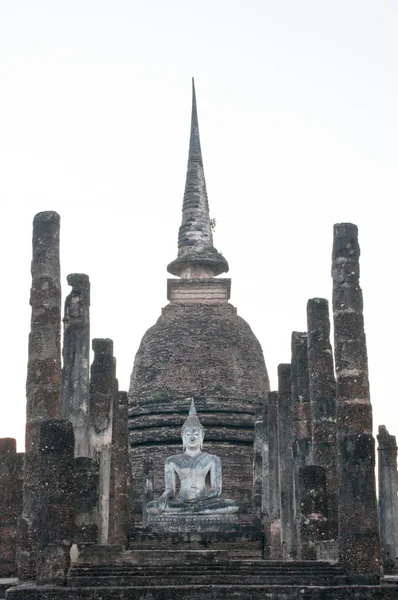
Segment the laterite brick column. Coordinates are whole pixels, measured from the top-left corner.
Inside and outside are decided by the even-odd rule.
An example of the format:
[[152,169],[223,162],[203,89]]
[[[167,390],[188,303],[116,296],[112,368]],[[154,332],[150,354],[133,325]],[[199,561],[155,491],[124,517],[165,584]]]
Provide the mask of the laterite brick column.
[[44,421],[41,425],[40,448],[40,479],[39,492],[38,535],[37,585],[66,585],[66,578],[70,563],[70,549],[73,542],[75,514],[75,471],[73,426],[69,421],[61,419]]
[[379,576],[381,568],[381,549],[375,479],[375,447],[372,432],[372,411],[369,390],[367,355],[364,327],[362,293],[359,283],[359,256],[358,231],[355,225],[348,223],[334,225],[333,263],[332,264],[335,361],[337,382],[337,422],[339,457],[339,561],[351,573]]
[[61,294],[59,248],[60,218],[56,212],[42,212],[35,216],[33,224],[33,254],[31,266],[32,282],[30,301],[32,307],[31,328],[29,339],[28,369],[26,386],[27,404],[27,415],[25,445],[23,497],[23,512],[18,527],[18,547],[17,551],[18,575],[21,580],[35,579],[36,573],[38,499],[39,483],[39,457],[40,427],[43,420],[59,417],[61,380],[61,360],[60,339],[61,317]]
[[325,468],[327,481],[328,539],[337,539],[338,523],[338,481],[336,427],[336,383],[334,373],[333,354],[330,339],[330,325],[328,300],[320,298],[309,299],[307,306],[309,379],[312,414],[313,464]]

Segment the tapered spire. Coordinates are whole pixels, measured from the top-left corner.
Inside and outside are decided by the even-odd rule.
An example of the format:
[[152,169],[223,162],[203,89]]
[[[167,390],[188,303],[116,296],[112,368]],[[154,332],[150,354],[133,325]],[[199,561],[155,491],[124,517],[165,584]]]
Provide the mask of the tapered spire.
[[200,141],[194,80],[192,78],[192,111],[190,140],[187,173],[182,212],[182,222],[179,230],[178,247],[178,257],[168,265],[167,269],[169,273],[185,278],[208,278],[229,271],[227,260],[213,247],[213,239],[210,221],[208,200],[203,165]]

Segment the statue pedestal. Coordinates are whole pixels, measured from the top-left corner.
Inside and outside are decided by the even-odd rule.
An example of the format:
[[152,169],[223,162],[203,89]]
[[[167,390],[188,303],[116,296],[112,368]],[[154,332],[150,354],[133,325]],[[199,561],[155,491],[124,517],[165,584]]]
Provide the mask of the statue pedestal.
[[195,515],[173,514],[163,515],[156,516],[148,516],[147,527],[153,531],[159,533],[180,533],[191,532],[195,533],[233,531],[237,528],[237,516],[234,514],[212,515],[200,514]]

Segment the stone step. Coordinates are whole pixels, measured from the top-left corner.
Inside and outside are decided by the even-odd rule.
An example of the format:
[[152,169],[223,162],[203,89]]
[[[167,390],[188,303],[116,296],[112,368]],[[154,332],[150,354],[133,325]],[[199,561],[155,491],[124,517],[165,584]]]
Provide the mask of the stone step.
[[397,590],[391,587],[376,585],[315,586],[257,585],[208,585],[192,586],[187,584],[182,586],[125,587],[119,588],[101,587],[97,586],[84,588],[56,587],[49,586],[40,588],[30,585],[13,588],[9,591],[7,600],[136,600],[163,600],[167,599],[178,600],[201,600],[205,599],[232,600],[295,600],[397,600]]
[[[189,577],[189,585],[242,585],[245,581],[247,585],[282,585],[325,586],[339,586],[344,585],[348,582],[345,576],[335,577],[314,577],[306,576],[298,578],[293,576],[286,576],[277,578],[273,577],[263,577],[251,575],[247,580],[238,575],[233,577],[221,576],[209,576],[204,575]],[[144,587],[165,586],[170,587],[187,585],[187,579],[180,577],[169,577],[165,579],[161,577],[156,578],[136,577],[95,577],[91,578],[78,578],[68,579],[68,587]]]
[[94,586],[105,587],[116,586],[120,587],[202,585],[238,585],[244,583],[248,585],[273,585],[336,586],[346,584],[347,580],[345,571],[337,565],[312,561],[283,562],[279,561],[230,561],[223,564],[188,564],[164,565],[154,564],[150,565],[120,564],[116,565],[76,564],[71,567],[68,578],[68,587],[85,587]]
[[82,575],[94,573],[99,574],[144,574],[158,573],[161,571],[163,575],[181,573],[179,574],[200,573],[251,573],[260,573],[268,575],[275,575],[289,573],[301,575],[299,574],[339,575],[344,574],[344,570],[337,567],[328,569],[324,568],[317,569],[315,568],[301,569],[283,568],[264,568],[258,567],[236,568],[229,566],[216,566],[212,565],[207,568],[185,567],[170,569],[164,568],[160,569],[156,566],[145,568],[141,566],[135,566],[131,565],[127,566],[109,567],[103,566],[87,567],[83,566],[73,567],[69,573]]

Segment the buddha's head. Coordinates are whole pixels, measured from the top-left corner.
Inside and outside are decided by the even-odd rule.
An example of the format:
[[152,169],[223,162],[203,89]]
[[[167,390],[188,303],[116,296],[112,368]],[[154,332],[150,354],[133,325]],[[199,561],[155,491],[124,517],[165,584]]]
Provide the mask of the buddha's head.
[[182,427],[182,437],[183,447],[185,451],[187,449],[192,451],[197,450],[201,450],[202,448],[204,437],[204,429],[198,418],[195,407],[194,401],[192,398],[189,414]]

